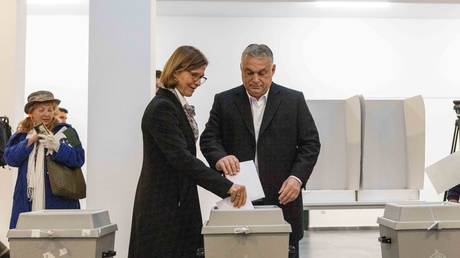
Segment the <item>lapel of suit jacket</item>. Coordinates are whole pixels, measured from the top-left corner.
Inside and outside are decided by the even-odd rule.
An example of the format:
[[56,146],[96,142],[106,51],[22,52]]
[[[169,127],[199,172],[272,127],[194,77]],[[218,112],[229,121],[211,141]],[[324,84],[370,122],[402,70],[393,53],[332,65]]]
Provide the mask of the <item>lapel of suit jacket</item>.
[[269,125],[273,118],[281,102],[281,98],[280,89],[275,83],[272,83],[268,96],[266,105],[259,133],[259,139]]
[[240,86],[239,90],[237,91],[235,100],[235,104],[239,111],[242,117],[247,128],[253,136],[255,135],[254,131],[254,127],[251,108],[249,103],[249,99],[245,90],[244,86]]

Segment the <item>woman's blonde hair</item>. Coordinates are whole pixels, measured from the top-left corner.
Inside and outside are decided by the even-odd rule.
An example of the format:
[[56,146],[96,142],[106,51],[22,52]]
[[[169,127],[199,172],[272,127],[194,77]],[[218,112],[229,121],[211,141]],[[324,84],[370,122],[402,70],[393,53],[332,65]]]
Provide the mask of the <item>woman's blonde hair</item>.
[[175,77],[176,73],[184,71],[189,71],[201,68],[202,67],[208,65],[208,61],[201,51],[191,46],[182,46],[177,48],[168,60],[165,65],[162,73],[160,79],[161,83],[167,88],[175,88],[177,83]]
[[57,103],[53,101],[48,101],[50,102],[44,102],[36,103],[31,106],[29,110],[29,116],[28,116],[20,122],[17,128],[17,132],[20,133],[28,133],[34,126],[34,124],[30,115],[33,111],[36,108],[40,105],[47,104],[52,104],[54,110],[54,114],[52,120],[47,127],[49,129],[48,130],[52,131],[56,125],[57,125],[58,121],[55,117],[57,113],[58,109],[58,107]]

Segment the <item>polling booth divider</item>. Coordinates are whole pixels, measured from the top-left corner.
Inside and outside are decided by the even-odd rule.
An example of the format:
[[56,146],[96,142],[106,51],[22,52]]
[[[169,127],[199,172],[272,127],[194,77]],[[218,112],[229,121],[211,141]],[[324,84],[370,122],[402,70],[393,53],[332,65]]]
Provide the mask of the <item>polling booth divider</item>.
[[328,209],[383,208],[386,202],[419,200],[419,192],[423,187],[425,155],[425,112],[423,98],[419,96],[403,99],[373,99],[367,100],[360,96],[355,96],[344,100],[306,100],[317,126],[320,136],[322,146],[318,161],[307,185],[307,190],[303,191],[304,209]]

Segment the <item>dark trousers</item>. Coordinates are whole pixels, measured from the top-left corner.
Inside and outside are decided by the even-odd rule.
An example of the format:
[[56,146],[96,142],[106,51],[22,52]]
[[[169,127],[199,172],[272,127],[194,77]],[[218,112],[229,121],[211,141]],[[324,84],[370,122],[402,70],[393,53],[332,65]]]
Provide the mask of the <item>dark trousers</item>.
[[[295,248],[295,250],[294,252],[289,254],[289,258],[299,258],[299,241],[295,241],[290,239],[289,241],[289,245]],[[259,200],[252,201],[253,205],[266,205],[266,202],[265,204],[264,199],[257,199]]]
[[[289,244],[290,246],[295,248],[294,253],[290,253],[289,256],[289,258],[298,258],[300,257],[299,242],[297,241],[292,241],[291,243],[291,240]],[[291,251],[291,248],[290,249]]]

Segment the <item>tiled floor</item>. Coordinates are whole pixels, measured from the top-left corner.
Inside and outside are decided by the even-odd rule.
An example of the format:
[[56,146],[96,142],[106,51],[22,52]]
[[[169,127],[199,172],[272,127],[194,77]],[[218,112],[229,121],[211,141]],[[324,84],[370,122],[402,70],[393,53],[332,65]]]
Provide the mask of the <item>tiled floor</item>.
[[381,258],[380,243],[377,241],[379,234],[378,230],[356,230],[312,231],[305,231],[305,235],[300,244],[300,257],[303,258]]

